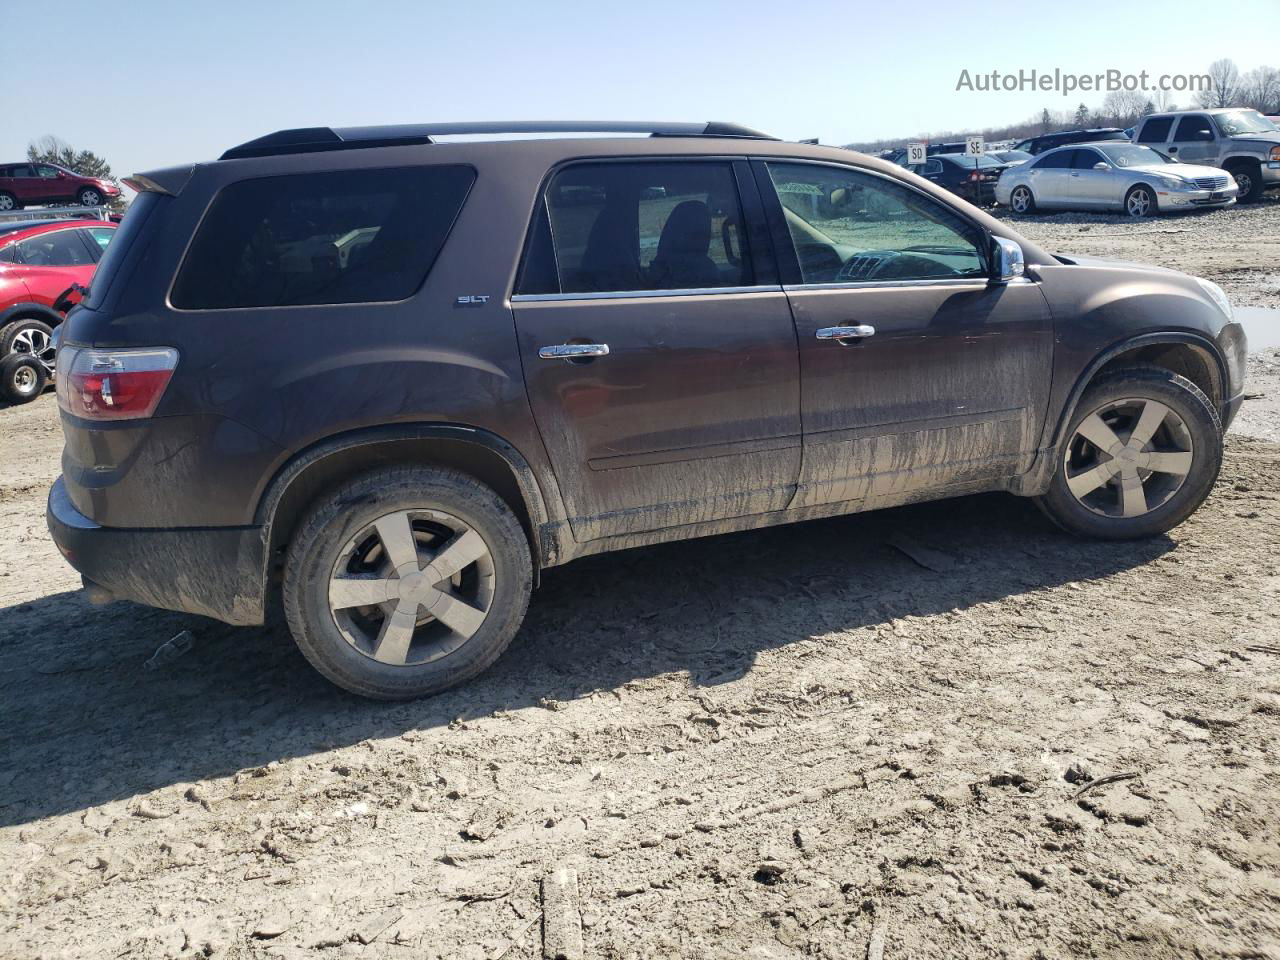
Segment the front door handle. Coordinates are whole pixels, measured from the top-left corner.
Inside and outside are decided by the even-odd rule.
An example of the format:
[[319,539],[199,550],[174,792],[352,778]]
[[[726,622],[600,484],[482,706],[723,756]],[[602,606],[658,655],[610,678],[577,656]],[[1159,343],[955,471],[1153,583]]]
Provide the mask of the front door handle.
[[542,359],[565,359],[570,360],[606,356],[610,351],[608,344],[587,344],[571,343],[558,345],[544,346],[539,349],[538,356]]
[[839,341],[863,339],[875,335],[875,328],[868,324],[856,324],[819,328],[816,332],[816,338],[820,340],[834,340]]

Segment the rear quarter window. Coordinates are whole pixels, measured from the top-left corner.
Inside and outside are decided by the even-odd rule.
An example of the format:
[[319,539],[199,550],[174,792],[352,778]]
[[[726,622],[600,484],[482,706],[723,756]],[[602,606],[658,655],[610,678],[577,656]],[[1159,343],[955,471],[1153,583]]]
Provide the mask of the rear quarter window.
[[418,291],[440,251],[474,181],[474,169],[460,164],[422,167],[360,170],[261,178],[230,184],[216,196],[194,237],[173,286],[170,301],[178,309],[197,310],[398,301]]

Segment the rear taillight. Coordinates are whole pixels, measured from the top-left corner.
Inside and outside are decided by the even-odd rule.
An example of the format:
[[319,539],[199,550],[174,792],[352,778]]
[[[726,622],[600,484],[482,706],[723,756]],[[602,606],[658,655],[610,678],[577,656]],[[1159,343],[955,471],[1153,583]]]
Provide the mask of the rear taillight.
[[153,414],[171,378],[178,361],[178,352],[170,347],[115,350],[64,346],[59,351],[57,359],[57,392],[60,408],[72,416],[90,420],[123,420],[145,418]]

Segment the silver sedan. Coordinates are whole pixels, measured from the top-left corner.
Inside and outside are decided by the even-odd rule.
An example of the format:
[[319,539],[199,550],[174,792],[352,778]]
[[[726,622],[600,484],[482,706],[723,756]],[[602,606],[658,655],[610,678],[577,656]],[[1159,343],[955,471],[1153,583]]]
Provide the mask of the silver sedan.
[[1232,176],[1220,168],[1179,163],[1149,146],[1114,141],[1089,144],[1076,144],[1047,151],[1034,160],[1013,166],[1002,174],[995,188],[996,201],[1018,213],[1030,213],[1037,209],[1081,209],[1118,210],[1139,218],[1173,210],[1224,206],[1234,203],[1239,190]]

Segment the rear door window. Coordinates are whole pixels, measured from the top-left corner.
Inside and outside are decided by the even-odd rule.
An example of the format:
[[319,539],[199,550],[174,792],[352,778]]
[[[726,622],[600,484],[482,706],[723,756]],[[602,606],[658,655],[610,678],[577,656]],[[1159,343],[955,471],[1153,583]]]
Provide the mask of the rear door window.
[[621,292],[739,287],[753,284],[750,260],[744,251],[741,210],[734,171],[728,162],[653,161],[576,164],[554,175],[533,226],[518,292],[524,294]]
[[1065,149],[1048,154],[1035,163],[1035,169],[1069,169],[1073,164],[1074,158],[1078,151]]
[[1169,117],[1149,119],[1141,130],[1137,143],[1165,143],[1173,124],[1173,118]]
[[196,233],[173,287],[170,301],[175,308],[193,310],[400,301],[416,293],[436,259],[474,181],[474,169],[460,164],[422,167],[347,171],[261,178],[234,183],[219,192]]

